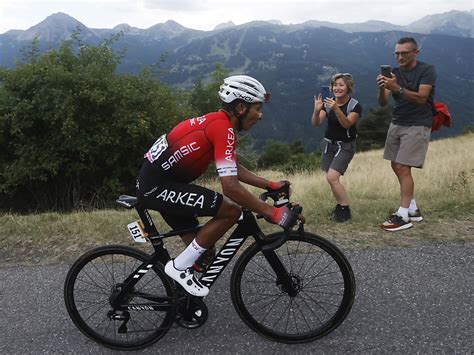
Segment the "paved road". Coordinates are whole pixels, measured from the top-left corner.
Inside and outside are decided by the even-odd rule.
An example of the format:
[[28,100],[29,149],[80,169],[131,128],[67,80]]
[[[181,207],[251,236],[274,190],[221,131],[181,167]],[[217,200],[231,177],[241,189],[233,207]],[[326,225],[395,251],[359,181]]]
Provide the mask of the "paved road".
[[[358,287],[353,308],[345,322],[336,330],[324,338],[311,343],[295,345],[275,343],[262,338],[248,329],[238,317],[233,308],[228,291],[228,269],[214,286],[206,301],[210,311],[209,321],[202,327],[192,331],[174,327],[159,343],[136,353],[146,354],[217,353],[307,353],[330,354],[355,353],[371,354],[398,353],[436,353],[465,354],[474,351],[473,281],[474,269],[474,243],[408,248],[397,248],[357,252],[348,254],[354,269]],[[7,268],[0,269],[0,354],[35,354],[80,353],[109,354],[115,352],[97,345],[83,336],[74,326],[68,317],[63,303],[62,288],[68,265]]]

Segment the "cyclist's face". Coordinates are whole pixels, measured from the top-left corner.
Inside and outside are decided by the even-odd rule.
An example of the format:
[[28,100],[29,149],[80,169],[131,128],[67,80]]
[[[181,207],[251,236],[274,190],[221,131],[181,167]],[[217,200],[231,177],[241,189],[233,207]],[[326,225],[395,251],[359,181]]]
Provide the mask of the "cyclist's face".
[[262,108],[262,103],[253,103],[255,104],[251,104],[242,120],[242,129],[246,131],[247,131],[263,117]]

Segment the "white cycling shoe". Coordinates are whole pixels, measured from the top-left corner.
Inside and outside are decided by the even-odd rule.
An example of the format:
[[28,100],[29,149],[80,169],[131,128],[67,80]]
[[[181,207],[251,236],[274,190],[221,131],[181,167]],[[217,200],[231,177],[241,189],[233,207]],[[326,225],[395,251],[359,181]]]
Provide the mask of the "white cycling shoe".
[[179,270],[175,268],[174,264],[174,260],[170,260],[165,266],[164,270],[167,275],[171,278],[177,282],[189,293],[194,296],[201,297],[207,296],[209,292],[209,288],[201,284],[194,276],[190,271],[190,268],[186,270]]

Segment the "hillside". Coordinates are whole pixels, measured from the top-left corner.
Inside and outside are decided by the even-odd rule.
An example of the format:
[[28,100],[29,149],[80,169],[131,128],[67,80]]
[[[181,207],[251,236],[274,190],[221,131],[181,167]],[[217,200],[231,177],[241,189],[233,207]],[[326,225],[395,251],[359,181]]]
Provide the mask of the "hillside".
[[[206,78],[213,71],[215,62],[220,62],[233,73],[248,73],[260,79],[273,96],[272,102],[264,108],[265,118],[252,133],[258,147],[268,138],[289,142],[298,139],[303,141],[308,151],[316,148],[324,129],[310,129],[309,119],[312,109],[312,98],[319,90],[320,85],[327,84],[331,75],[337,72],[351,72],[356,80],[355,95],[364,108],[363,115],[376,105],[376,86],[375,79],[381,64],[396,64],[392,55],[394,44],[400,36],[414,36],[421,46],[420,60],[435,64],[438,76],[435,98],[448,104],[454,119],[452,129],[442,129],[433,138],[458,135],[466,125],[474,125],[474,104],[470,94],[474,86],[474,70],[473,63],[474,39],[463,32],[466,26],[466,16],[472,20],[472,12],[453,12],[425,17],[406,27],[402,27],[376,21],[348,26],[337,26],[330,23],[312,22],[296,25],[282,25],[276,22],[259,21],[237,26],[230,24],[224,25],[213,31],[199,31],[186,28],[172,21],[145,29],[139,29],[123,24],[113,29],[88,29],[80,22],[65,14],[54,14],[41,23],[25,31],[10,31],[0,36],[0,47],[6,55],[0,56],[0,65],[13,66],[14,58],[22,58],[21,50],[35,35],[39,36],[40,50],[46,50],[57,45],[77,28],[81,29],[80,36],[85,43],[96,44],[121,30],[126,31],[113,48],[126,51],[119,71],[137,73],[145,66],[159,63],[164,54],[165,60],[160,65],[166,74],[161,79],[171,85],[185,88],[191,86],[198,77]],[[409,29],[427,33],[440,32],[445,34],[423,34],[405,31]],[[441,22],[445,31],[437,30]]]
[[[409,246],[436,243],[474,241],[474,154],[474,134],[439,140],[430,144],[425,169],[414,171],[417,200],[426,220],[415,224],[414,228],[394,234],[382,231],[378,225],[397,207],[399,199],[398,184],[388,162],[383,159],[381,149],[356,154],[343,180],[349,194],[353,218],[349,223],[337,224],[327,218],[334,207],[334,201],[323,173],[316,166],[314,171],[286,176],[274,171],[261,171],[261,175],[274,179],[287,178],[293,183],[293,200],[301,203],[307,222],[305,228],[329,238],[345,249],[361,249],[391,246]],[[11,214],[0,214],[0,264],[11,263],[32,263],[55,262],[59,260],[70,260],[94,245],[115,244],[133,244],[125,225],[137,219],[136,211],[120,209],[114,210],[79,211],[72,213],[50,213],[23,215]],[[183,247],[180,240],[167,240],[167,246],[172,253]],[[152,215],[159,230],[167,229],[161,218],[153,211]],[[261,220],[259,224],[267,231],[279,229]],[[204,185],[219,191],[219,184],[215,181],[209,181]],[[251,189],[256,195],[260,192],[256,189]]]

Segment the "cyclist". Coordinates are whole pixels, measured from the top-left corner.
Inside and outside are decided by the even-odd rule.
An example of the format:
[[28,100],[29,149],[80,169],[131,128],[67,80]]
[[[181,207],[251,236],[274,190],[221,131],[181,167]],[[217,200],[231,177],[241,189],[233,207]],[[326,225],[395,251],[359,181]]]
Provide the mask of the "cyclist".
[[[183,229],[192,228],[198,225],[197,217],[204,216],[213,217],[197,231],[182,235],[183,241],[191,241],[184,251],[165,265],[165,272],[188,292],[194,296],[205,297],[210,290],[198,281],[192,273],[192,264],[208,249],[212,249],[216,241],[237,222],[241,214],[241,207],[245,207],[256,213],[263,215],[268,221],[286,228],[293,226],[299,218],[304,221],[304,217],[284,206],[276,208],[260,200],[249,192],[240,182],[264,189],[278,190],[290,183],[286,181],[270,181],[253,173],[236,162],[236,131],[248,130],[262,118],[262,106],[270,97],[261,83],[252,77],[236,74],[225,79],[218,93],[223,107],[217,112],[213,112],[181,122],[168,133],[161,136],[147,152],[137,180],[137,193],[138,201],[143,207],[159,211],[167,223],[174,229]],[[223,188],[221,193],[190,183],[204,173],[213,159]]]

